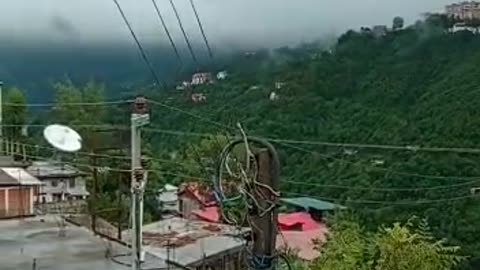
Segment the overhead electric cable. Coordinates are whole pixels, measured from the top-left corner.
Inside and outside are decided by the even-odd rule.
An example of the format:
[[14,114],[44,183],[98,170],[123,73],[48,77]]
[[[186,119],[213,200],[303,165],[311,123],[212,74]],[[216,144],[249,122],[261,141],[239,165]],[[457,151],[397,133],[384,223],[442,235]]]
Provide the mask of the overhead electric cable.
[[[348,200],[350,199],[341,200],[348,203],[363,204],[377,204],[398,205],[396,206],[403,205],[418,205],[440,203],[470,199],[479,198],[480,195],[464,195],[466,196],[461,196],[445,198],[435,199],[408,200],[402,201],[403,200],[388,201],[368,200],[356,199]],[[287,192],[282,192],[282,194],[298,197],[298,196],[305,197],[310,197],[330,201],[341,201],[339,199],[331,198],[320,196],[314,196],[301,193]]]
[[122,104],[127,104],[131,102],[131,100],[111,100],[113,101],[92,102],[86,102],[64,103],[32,103],[24,104],[14,103],[10,103],[6,102],[2,104],[5,106],[16,107],[44,107],[65,106],[104,106]]
[[282,139],[270,138],[269,140],[273,142],[293,144],[315,145],[322,146],[341,147],[348,148],[365,148],[369,149],[390,150],[396,150],[416,152],[448,152],[465,153],[480,154],[480,149],[476,148],[467,148],[445,147],[432,147],[410,146],[387,145],[379,144],[367,144],[345,143],[340,143],[328,142],[316,141],[298,140]]
[[[361,190],[384,191],[392,192],[411,191],[434,190],[469,186],[480,182],[480,176],[476,177],[470,177],[467,179],[475,179],[456,184],[439,185],[427,187],[359,187],[327,184],[303,182],[296,181],[291,178],[282,180],[283,183],[289,183],[297,185],[344,189],[353,190]],[[130,160],[131,157],[127,155],[123,156],[94,153],[82,152],[80,151],[75,154],[91,157],[124,160]],[[178,161],[172,160],[149,157],[153,161],[157,161],[161,163],[168,163],[178,165],[184,167],[194,167],[205,170],[205,165],[196,165]],[[21,146],[27,146],[33,148],[45,149],[54,151],[54,147],[43,146],[18,142],[12,142]],[[465,179],[464,177],[458,176],[441,176],[441,179]],[[422,178],[429,177],[433,177],[431,176],[415,174],[416,177],[422,176]],[[399,174],[403,172],[395,172]],[[197,158],[199,157],[197,152]]]
[[168,105],[162,102],[157,101],[148,99],[148,101],[155,105],[158,105],[168,109],[182,113],[205,122],[216,126],[219,127],[230,130],[236,130],[234,128],[216,121],[214,121],[204,117],[198,115],[173,106]]
[[184,28],[178,12],[174,3],[173,0],[169,0],[172,8],[175,14],[177,21],[182,33],[188,48],[193,60],[194,60],[195,64],[198,65],[198,61],[191,44]]
[[[380,204],[403,205],[413,205],[435,203],[453,201],[469,199],[473,198],[477,198],[480,196],[475,194],[471,195],[453,197],[434,199],[424,199],[404,201],[398,200],[364,200],[360,199],[348,200],[341,200],[337,198],[328,198],[321,196],[314,196],[306,194],[301,193],[285,192],[281,192],[283,198],[283,194],[294,196],[301,196],[305,197],[307,196],[321,199],[331,201],[344,201],[352,203],[363,204]],[[83,167],[91,169],[97,169],[106,171],[121,172],[126,172],[130,173],[132,169],[125,169],[117,168],[106,166],[94,166],[90,164],[81,163],[77,162],[69,162],[62,161],[62,163],[74,166]],[[149,172],[156,173],[162,175],[167,175],[189,179],[193,179],[205,181],[209,181],[211,180],[204,177],[193,176],[179,173],[174,173],[162,171],[154,170],[146,170]],[[51,161],[51,159],[39,156],[31,155],[26,155],[27,157],[42,160]]]
[[[119,0],[113,0],[116,5],[118,10],[122,17],[125,24],[128,28],[132,37],[134,40],[140,52],[143,59],[149,70],[157,85],[157,86],[161,86],[160,81],[154,70],[154,69],[147,56],[143,48],[131,26],[118,1]],[[165,83],[162,84],[165,86]]]
[[[469,177],[471,176],[465,177],[461,176],[457,177],[440,176],[434,175],[428,175],[412,173],[393,170],[391,169],[365,165],[361,165],[359,166],[367,167],[373,170],[388,172],[393,174],[410,177],[423,178],[427,179],[448,180],[453,180],[451,179],[460,180],[472,180],[479,179],[479,176]],[[332,159],[337,160],[340,162],[349,163],[353,165],[358,165],[354,162],[343,159],[336,158],[329,156],[323,154],[316,151],[313,151],[296,146],[284,143],[278,143],[284,146],[290,148],[298,150],[302,152],[318,155],[326,159]]]
[[439,185],[435,186],[425,187],[391,187],[386,188],[378,187],[356,187],[351,185],[349,186],[329,184],[314,183],[294,181],[290,180],[282,180],[282,183],[288,183],[303,186],[317,187],[328,188],[340,189],[353,190],[372,191],[393,192],[404,192],[427,191],[436,190],[449,189],[463,187],[467,187],[476,184],[480,184],[480,177],[478,179],[471,181],[464,182],[456,184]]
[[162,25],[165,32],[173,49],[178,61],[179,61],[180,65],[182,65],[182,60],[179,52],[172,37],[164,19],[155,0],[152,0],[154,7]]
[[210,58],[213,59],[213,54],[208,40],[205,33],[202,22],[201,21],[195,5],[194,2],[194,0],[190,0],[190,3],[193,10],[199,27],[204,41],[208,51]]

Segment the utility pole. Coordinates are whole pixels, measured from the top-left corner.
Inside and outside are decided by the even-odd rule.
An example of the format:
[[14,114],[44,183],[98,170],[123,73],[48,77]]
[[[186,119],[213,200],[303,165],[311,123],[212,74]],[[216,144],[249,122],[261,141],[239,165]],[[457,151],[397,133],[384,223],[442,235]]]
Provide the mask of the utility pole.
[[4,147],[3,130],[3,81],[0,81],[0,153],[4,154]]
[[133,110],[131,116],[131,172],[132,204],[131,208],[132,218],[132,270],[140,270],[140,265],[143,260],[142,239],[143,209],[143,192],[146,184],[143,180],[143,170],[141,177],[138,170],[142,171],[141,150],[141,127],[150,123],[147,105],[147,100],[143,97],[137,97],[133,104]]
[[95,207],[96,201],[97,203],[98,193],[98,174],[97,161],[97,157],[96,152],[93,152],[91,158],[91,159],[93,170],[93,199],[90,203],[91,211],[91,226],[92,230],[96,236],[97,230],[96,231],[97,220],[97,215]]
[[[275,206],[271,210],[265,213],[260,213],[260,210],[252,216],[252,222],[255,226],[252,227],[254,233],[253,254],[260,257],[267,258],[274,258],[276,247],[277,225],[278,212]],[[258,179],[259,183],[269,187],[274,191],[278,190],[278,179],[279,163],[275,153],[271,152],[275,150],[260,149],[256,156],[258,163],[259,170]],[[277,195],[272,193],[269,189],[258,185],[259,192],[254,195],[262,209],[268,209],[273,202],[277,206]],[[264,261],[269,270],[275,270],[275,265],[273,261]],[[260,195],[264,193],[267,198]]]

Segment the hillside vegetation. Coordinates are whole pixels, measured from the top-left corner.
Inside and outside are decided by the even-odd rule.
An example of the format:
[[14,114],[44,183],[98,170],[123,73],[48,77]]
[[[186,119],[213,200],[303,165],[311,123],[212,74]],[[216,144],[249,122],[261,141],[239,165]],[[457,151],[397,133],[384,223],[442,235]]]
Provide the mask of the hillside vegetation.
[[[153,127],[169,130],[224,135],[233,131],[211,123],[207,119],[231,126],[240,121],[251,135],[281,139],[409,146],[477,148],[480,135],[480,49],[480,36],[467,32],[451,33],[440,24],[432,20],[399,31],[389,32],[385,37],[375,38],[372,34],[349,31],[340,37],[337,44],[330,50],[306,45],[294,49],[284,48],[269,52],[260,52],[253,57],[238,56],[227,69],[231,73],[229,79],[210,85],[196,88],[192,91],[207,95],[207,101],[203,103],[191,102],[189,92],[174,90],[163,91],[155,90],[149,97],[186,111],[195,117],[159,106],[153,106]],[[453,243],[462,246],[468,255],[478,255],[480,248],[480,200],[471,196],[471,188],[480,185],[479,155],[450,152],[396,151],[383,149],[347,148],[282,143],[276,145],[282,159],[282,188],[285,195],[301,194],[333,199],[358,211],[363,217],[364,223],[371,228],[396,221],[404,221],[414,214],[427,218],[437,236],[446,237]],[[177,149],[189,152],[190,144],[199,142],[202,138],[150,132],[149,137],[153,150],[169,159],[174,151],[180,152],[174,160],[188,162],[188,156]],[[165,169],[195,172],[184,168],[165,165]],[[279,100],[271,101],[268,96],[273,90],[279,95]],[[281,89],[275,89],[275,82],[286,83]]]
[[[376,37],[364,28],[361,32],[349,31],[340,37],[336,45],[307,44],[294,48],[258,51],[247,56],[242,53],[231,58],[225,68],[231,75],[225,80],[187,90],[161,89],[137,89],[158,103],[151,103],[152,124],[145,130],[145,154],[152,156],[149,192],[157,190],[162,184],[201,178],[209,182],[220,149],[230,137],[240,133],[234,124],[241,122],[248,135],[270,138],[277,148],[281,159],[281,190],[283,196],[309,196],[338,202],[352,209],[358,215],[362,230],[339,230],[340,235],[357,237],[366,231],[375,232],[377,242],[366,241],[369,247],[385,247],[385,252],[405,239],[414,239],[415,248],[408,251],[415,253],[426,245],[440,247],[414,230],[396,225],[390,230],[377,229],[385,224],[407,224],[412,216],[425,217],[435,238],[447,238],[447,247],[461,246],[462,255],[467,255],[473,265],[480,256],[480,199],[471,193],[471,188],[480,187],[480,153],[460,151],[414,151],[418,147],[477,148],[480,135],[480,36],[469,32],[450,33],[448,24],[435,16],[408,28],[389,32],[384,36]],[[109,86],[92,82],[82,85],[66,81],[52,85],[56,93],[54,110],[35,114],[35,121],[28,121],[28,114],[23,106],[25,98],[18,89],[9,89],[6,98],[10,115],[5,118],[5,135],[18,141],[23,132],[19,127],[28,122],[39,124],[58,122],[74,126],[84,124],[116,124],[126,130],[124,139],[117,130],[97,136],[89,126],[77,127],[84,137],[86,153],[101,140],[118,148],[106,154],[128,155],[129,106],[125,105],[84,107],[63,105],[61,103],[98,102],[105,98]],[[128,208],[128,199],[122,200],[119,191],[129,194],[129,175],[107,173],[99,180],[98,189],[101,196],[92,200],[92,209],[111,209],[116,206]],[[379,147],[344,147],[322,144],[317,142],[410,146],[409,150],[398,150]],[[145,220],[157,218],[157,205],[151,193],[147,193]],[[127,160],[101,160],[99,165],[115,168],[129,168]],[[109,220],[121,219],[128,225],[128,212],[117,210],[103,214]],[[30,137],[21,139],[30,143],[41,143],[41,129],[32,129]],[[382,259],[364,269],[389,269],[390,262]],[[196,103],[190,98],[194,92],[206,95],[207,101]],[[77,165],[90,162],[89,157],[80,155],[70,162]],[[358,257],[354,249],[354,262],[377,256],[369,253]],[[426,255],[413,258],[417,263],[438,253],[434,250]],[[319,266],[335,269],[336,263],[319,261]],[[445,270],[458,261],[456,256],[445,261]],[[278,95],[278,99],[270,100],[272,90]],[[337,247],[334,242],[326,245],[335,251]],[[388,252],[380,255],[392,258]],[[40,155],[49,156],[48,150]]]

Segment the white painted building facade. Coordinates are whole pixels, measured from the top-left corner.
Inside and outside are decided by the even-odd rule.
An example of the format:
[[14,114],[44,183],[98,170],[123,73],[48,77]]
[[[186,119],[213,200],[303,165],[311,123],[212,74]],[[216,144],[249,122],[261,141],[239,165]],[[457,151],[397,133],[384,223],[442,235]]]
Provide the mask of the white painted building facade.
[[43,184],[40,188],[37,201],[40,203],[48,203],[65,201],[70,200],[85,200],[90,195],[86,188],[85,174],[73,167],[68,165],[56,164],[52,162],[45,162],[35,162],[26,170],[31,174],[40,180]]

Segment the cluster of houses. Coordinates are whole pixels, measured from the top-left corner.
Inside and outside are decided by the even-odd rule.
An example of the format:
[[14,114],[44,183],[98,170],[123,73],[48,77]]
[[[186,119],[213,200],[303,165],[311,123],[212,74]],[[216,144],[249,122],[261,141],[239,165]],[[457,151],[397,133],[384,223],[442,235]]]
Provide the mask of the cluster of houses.
[[[194,73],[192,76],[191,81],[183,81],[182,84],[177,86],[176,89],[182,91],[191,89],[197,86],[214,83],[214,78],[211,73],[207,72],[201,72],[199,73]],[[191,93],[190,98],[192,102],[197,103],[201,103],[206,101],[208,99],[204,93]],[[228,71],[221,71],[216,74],[216,79],[219,81],[224,80],[228,78]]]
[[[190,90],[197,86],[214,83],[214,80],[212,74],[207,72],[201,73],[196,73],[192,75],[191,81],[184,81],[176,87],[176,89],[182,91],[186,90]],[[278,81],[274,83],[275,91],[271,91],[268,97],[271,101],[277,101],[279,98],[277,91],[285,87],[286,83],[284,82]],[[207,95],[201,92],[195,93],[189,93],[189,98],[192,102],[197,103],[202,103],[207,101]],[[221,71],[216,74],[216,80],[221,81],[227,79],[229,75],[227,71]],[[259,86],[255,85],[248,90],[255,90],[259,89]]]
[[[75,269],[76,263],[86,260],[83,256],[89,254],[88,261],[96,270],[110,269],[112,263],[129,264],[130,257],[120,256],[128,252],[131,231],[127,229],[117,233],[111,233],[94,230],[90,226],[91,220],[84,223],[75,221],[88,214],[70,213],[64,230],[67,237],[57,236],[55,232],[59,231],[59,219],[38,210],[40,206],[76,202],[84,202],[89,195],[85,182],[86,174],[71,166],[59,163],[43,161],[28,162],[17,162],[8,157],[0,157],[0,246],[0,250],[7,249],[11,252],[21,254],[25,250],[32,250],[40,260],[35,259],[33,264],[39,267],[53,267],[60,269]],[[207,185],[193,181],[187,181],[179,186],[167,185],[158,192],[158,210],[161,216],[160,220],[143,226],[144,266],[151,265],[161,269],[182,269],[186,266],[192,269],[206,269],[239,270],[244,268],[245,238],[250,233],[248,228],[239,228],[225,224],[221,217],[219,208],[212,191]],[[325,241],[328,230],[324,220],[324,213],[343,207],[311,198],[283,198],[281,202],[283,206],[278,218],[279,233],[277,239],[277,248],[289,248],[297,251],[300,258],[309,261],[320,256],[314,241]],[[15,269],[30,262],[31,256],[15,256],[15,260],[0,260],[0,264],[7,265],[7,269]],[[58,249],[66,245],[86,247],[84,252],[73,249]],[[9,239],[14,236],[19,245],[11,246]],[[42,246],[47,236],[50,245]],[[97,217],[103,224],[108,222]],[[64,259],[56,260],[59,256]]]
[[86,187],[85,178],[85,174],[71,166],[48,161],[41,161],[30,163],[14,161],[12,157],[6,156],[0,157],[0,218],[13,218],[19,216],[30,216],[35,214],[35,205],[48,204],[69,201],[83,201],[90,195]]
[[[310,261],[316,258],[320,255],[315,243],[318,241],[325,241],[328,230],[324,219],[325,213],[337,209],[342,209],[344,207],[327,202],[311,198],[302,197],[298,198],[285,198],[281,199],[282,206],[283,211],[279,214],[277,222],[280,230],[277,239],[277,248],[289,248],[297,251],[300,258],[305,260]],[[178,187],[167,185],[160,191],[158,198],[161,213],[166,217],[175,217],[179,216],[188,220],[209,224],[216,226],[227,226],[221,218],[220,210],[212,190],[203,184],[196,182],[188,182],[182,184]]]

